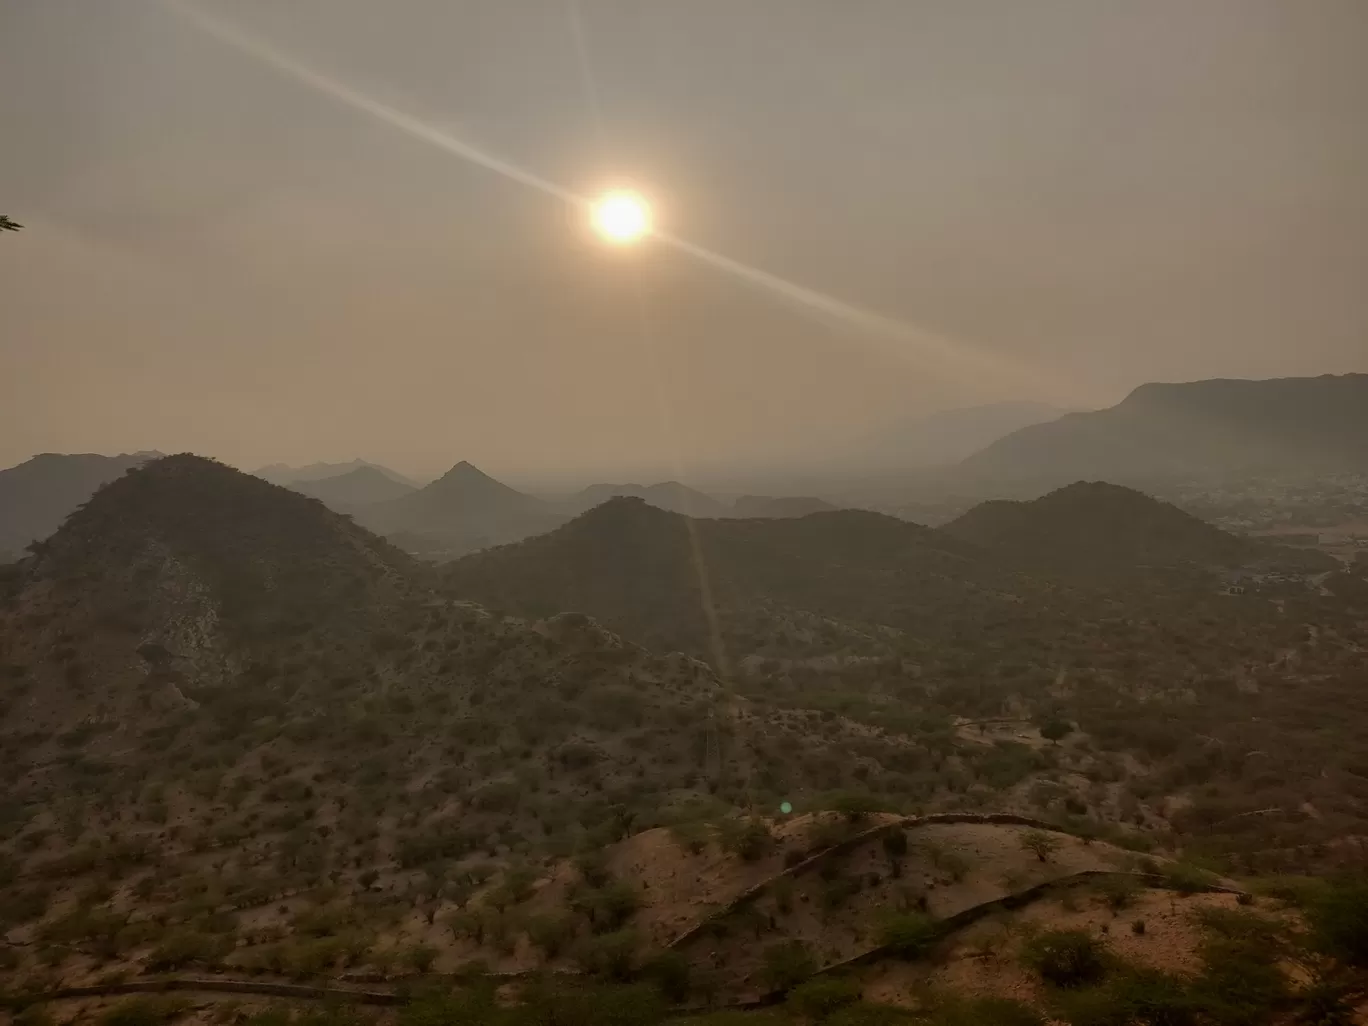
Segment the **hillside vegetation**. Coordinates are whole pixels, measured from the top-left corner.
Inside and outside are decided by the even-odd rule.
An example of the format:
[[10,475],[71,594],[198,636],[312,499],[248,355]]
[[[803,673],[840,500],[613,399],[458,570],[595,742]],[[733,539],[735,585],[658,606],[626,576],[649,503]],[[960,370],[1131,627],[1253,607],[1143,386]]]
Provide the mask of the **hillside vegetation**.
[[[1005,558],[1010,532],[987,545],[874,514],[839,510],[790,519],[697,521],[618,498],[545,535],[432,569],[311,498],[191,455],[159,459],[105,486],[29,557],[0,573],[0,962],[6,990],[90,1016],[120,988],[162,979],[259,982],[382,988],[365,1000],[401,1002],[396,983],[503,974],[459,989],[475,1020],[417,1003],[398,1015],[477,1023],[537,1014],[593,981],[592,1003],[626,1001],[623,1021],[655,1022],[667,1009],[777,1004],[798,1021],[1037,1022],[1045,1012],[1083,1026],[1148,980],[1204,1023],[1276,1021],[1224,1003],[1255,974],[1267,1016],[1302,1014],[1327,986],[1343,1007],[1359,991],[1352,946],[1315,893],[1289,883],[1251,912],[1240,875],[1354,867],[1368,807],[1368,709],[1359,683],[1368,607],[1315,574],[1284,575],[1228,595],[1220,576],[1245,549],[1164,507],[1158,535],[1112,512],[1115,574],[1086,578]],[[1221,948],[1222,916],[1258,913],[1308,968],[1294,970]],[[1178,572],[1135,581],[1136,560],[1153,560],[1154,538],[1182,553]],[[1056,942],[1089,963],[1076,988],[1051,967]],[[1065,497],[1080,523],[1097,488]],[[986,946],[1001,970],[971,971]]]

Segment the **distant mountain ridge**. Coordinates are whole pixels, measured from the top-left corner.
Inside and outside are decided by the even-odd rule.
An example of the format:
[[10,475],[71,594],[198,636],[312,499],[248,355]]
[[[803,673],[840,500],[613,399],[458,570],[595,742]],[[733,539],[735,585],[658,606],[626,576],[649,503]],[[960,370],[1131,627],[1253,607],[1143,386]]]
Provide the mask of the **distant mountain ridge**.
[[355,508],[356,521],[379,534],[397,537],[411,547],[439,557],[451,557],[485,547],[510,542],[553,529],[567,518],[548,504],[498,481],[464,460],[431,484],[391,500]]
[[904,418],[868,434],[844,456],[848,465],[867,469],[900,470],[948,465],[962,460],[1012,432],[1027,426],[1055,420],[1070,411],[1044,403],[1024,400],[1001,402],[947,410]]
[[1132,483],[1187,477],[1368,472],[1368,374],[1261,380],[1218,379],[1177,384],[1150,383],[1136,388],[1118,405],[1098,412],[1068,414],[1054,421],[1025,427],[996,441],[957,465],[956,474],[961,481],[1008,482],[1029,480],[1047,485],[1094,479]]
[[416,490],[414,486],[397,480],[377,467],[366,465],[339,475],[313,480],[296,481],[286,485],[294,490],[318,499],[330,508],[340,512],[351,512],[355,507],[397,499]]
[[419,483],[387,467],[357,458],[347,462],[338,463],[318,462],[304,466],[296,467],[278,463],[265,466],[253,472],[257,476],[278,485],[290,486],[297,483],[312,482],[338,477],[359,470],[373,470],[389,479],[413,488],[421,487]]
[[151,451],[117,455],[44,453],[14,467],[0,471],[0,558],[19,555],[26,546],[53,534],[65,518],[102,486],[161,454]]

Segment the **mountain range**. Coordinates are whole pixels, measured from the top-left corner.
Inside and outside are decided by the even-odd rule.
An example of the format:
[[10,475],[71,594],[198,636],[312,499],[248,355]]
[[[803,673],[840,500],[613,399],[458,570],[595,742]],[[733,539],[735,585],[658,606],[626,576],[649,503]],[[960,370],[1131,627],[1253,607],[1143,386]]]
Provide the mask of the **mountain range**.
[[271,464],[254,471],[254,475],[275,484],[290,486],[303,482],[314,482],[329,478],[333,478],[359,470],[373,471],[391,480],[414,488],[419,487],[419,483],[389,468],[359,459],[338,463],[318,462],[304,466],[296,467],[284,464]]
[[358,507],[399,498],[417,490],[415,486],[397,479],[376,466],[365,465],[338,475],[309,479],[298,479],[283,483],[294,490],[318,499],[334,511],[345,511]]
[[447,558],[477,549],[501,544],[553,529],[565,520],[565,516],[547,503],[501,483],[464,460],[429,485],[400,496],[353,509],[357,522],[380,534],[395,537],[403,544],[434,558]]
[[1067,414],[1055,420],[1024,427],[987,445],[954,467],[953,479],[960,484],[1051,486],[1082,479],[1136,484],[1174,479],[1279,476],[1303,477],[1337,473],[1368,473],[1368,373],[1264,380],[1213,380],[1174,384],[1145,384],[1135,389],[1117,406],[1094,412]]
[[101,486],[161,454],[152,451],[112,456],[89,454],[40,454],[19,465],[0,471],[0,562],[7,554],[14,558],[31,543],[49,537],[67,516]]

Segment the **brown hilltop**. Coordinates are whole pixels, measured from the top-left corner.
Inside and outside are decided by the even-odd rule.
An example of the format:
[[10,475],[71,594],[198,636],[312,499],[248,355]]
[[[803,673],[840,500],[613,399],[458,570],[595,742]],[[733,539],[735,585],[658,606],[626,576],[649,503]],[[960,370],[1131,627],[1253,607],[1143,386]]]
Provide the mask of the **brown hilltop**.
[[694,519],[661,510],[635,498],[613,498],[556,531],[460,559],[443,568],[443,578],[451,594],[532,616],[556,608],[582,610],[642,644],[714,658],[714,623],[727,654],[736,659],[772,648],[780,638],[813,652],[828,651],[886,629],[934,636],[956,619],[989,609],[1017,611],[1017,594],[1043,595],[1055,589],[984,561],[974,547],[928,528],[869,511],[839,510],[781,519]]
[[1030,501],[995,500],[979,504],[940,529],[947,535],[988,548],[1007,563],[1058,574],[1113,574],[1130,570],[1211,570],[1268,560],[1315,564],[1317,569],[1332,569],[1333,561],[1257,543],[1228,533],[1173,506],[1131,488],[1100,481],[1079,481]]

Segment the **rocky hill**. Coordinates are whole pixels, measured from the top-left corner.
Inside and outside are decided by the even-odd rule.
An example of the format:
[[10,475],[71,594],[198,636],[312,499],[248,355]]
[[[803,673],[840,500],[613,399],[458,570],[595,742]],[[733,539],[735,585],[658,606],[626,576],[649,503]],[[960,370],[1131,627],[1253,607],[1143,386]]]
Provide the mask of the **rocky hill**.
[[543,501],[510,488],[463,460],[433,483],[403,496],[354,510],[358,522],[379,534],[397,537],[409,547],[435,558],[450,558],[470,551],[513,541],[552,529],[564,521],[565,516]]
[[142,452],[115,456],[92,454],[41,454],[17,466],[0,471],[0,562],[7,556],[17,558],[30,543],[47,537],[55,531],[65,517],[91,496],[99,487],[160,454]]
[[1221,380],[1141,385],[1115,407],[1095,412],[1075,413],[1013,432],[964,460],[955,470],[960,483],[1034,483],[1051,487],[1076,480],[1102,479],[1129,484],[1188,478],[1234,477],[1250,475],[1302,477],[1327,473],[1362,473],[1368,470],[1368,373],[1257,381]]

